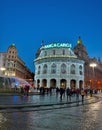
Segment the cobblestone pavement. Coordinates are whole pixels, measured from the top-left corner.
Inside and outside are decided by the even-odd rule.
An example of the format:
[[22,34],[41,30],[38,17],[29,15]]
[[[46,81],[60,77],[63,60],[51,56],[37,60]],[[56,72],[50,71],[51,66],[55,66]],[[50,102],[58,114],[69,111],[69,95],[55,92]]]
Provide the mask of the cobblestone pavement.
[[[35,108],[34,107],[30,108],[20,108],[12,109],[14,108],[2,109],[0,111],[0,130],[102,130],[102,101],[96,102],[93,103],[93,100],[89,99],[91,100],[88,100],[88,96],[86,101],[85,99],[85,104],[82,104],[80,101],[79,106],[76,102],[76,105],[72,106],[71,105],[75,103],[69,104],[68,104],[67,108],[66,106],[60,109],[60,107],[57,109],[53,109],[53,106],[52,107],[49,106],[44,107],[44,108],[48,107],[48,108],[49,109],[41,109],[43,106],[40,107],[40,105],[35,111]],[[48,96],[42,97],[46,99],[42,99],[40,95],[37,95],[33,102],[33,104],[35,103],[36,105],[36,100],[40,98],[42,100],[37,100],[40,102],[37,104],[48,102],[54,102],[55,96]],[[6,96],[9,97],[9,98],[4,99],[5,101],[5,105],[9,104],[13,104],[13,98],[10,102],[9,100],[10,96]],[[34,98],[34,96],[31,96],[27,98],[28,103],[33,100],[29,99],[30,98]],[[65,102],[67,98],[63,99],[65,98],[61,99],[64,100],[61,102]],[[59,103],[59,99],[60,98],[56,99]],[[21,100],[19,100],[15,103],[17,103]],[[89,103],[87,106],[87,103],[88,101]],[[73,101],[74,103],[74,99],[73,97]],[[0,104],[2,105],[1,101]],[[101,96],[101,95],[102,94],[98,95]],[[50,110],[49,107],[51,108]],[[8,99],[8,101],[6,100]],[[90,103],[89,101],[91,101]],[[66,103],[65,105],[67,105]],[[24,102],[25,104],[25,101]],[[93,104],[90,104],[91,103]]]

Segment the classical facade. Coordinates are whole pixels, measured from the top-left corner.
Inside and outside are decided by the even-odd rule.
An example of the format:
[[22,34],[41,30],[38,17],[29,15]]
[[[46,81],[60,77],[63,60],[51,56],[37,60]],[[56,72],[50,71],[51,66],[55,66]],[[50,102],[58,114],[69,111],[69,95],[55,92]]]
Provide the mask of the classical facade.
[[28,69],[24,62],[18,55],[18,51],[15,45],[13,44],[9,46],[7,52],[0,53],[0,66],[1,72],[0,70],[0,75],[5,76],[18,77],[24,79],[33,79],[33,76],[31,71],[29,70],[31,69]]
[[38,87],[42,87],[40,86],[47,88],[53,87],[53,88],[57,87],[61,88],[59,87],[68,88],[66,87],[75,88],[79,88],[84,87],[84,61],[77,58],[77,57],[76,53],[75,55],[71,48],[71,44],[67,43],[52,43],[48,45],[44,45],[37,51],[36,55],[36,59],[34,60],[35,66],[35,87],[40,88]]
[[[85,46],[84,45],[80,37],[79,37],[76,45],[73,49],[74,53],[77,55],[78,59],[83,60],[84,60],[85,64],[84,65],[84,86],[90,88],[90,87],[94,89],[101,89],[102,91],[102,63],[99,57],[98,59],[94,57],[94,58],[89,57],[88,54],[88,53]],[[93,51],[94,53],[94,50]]]

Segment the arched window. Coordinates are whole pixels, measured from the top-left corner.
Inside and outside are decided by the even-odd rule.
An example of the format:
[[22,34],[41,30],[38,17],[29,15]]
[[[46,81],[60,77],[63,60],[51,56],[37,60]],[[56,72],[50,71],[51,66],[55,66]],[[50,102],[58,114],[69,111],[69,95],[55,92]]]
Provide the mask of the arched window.
[[55,55],[55,50],[53,50],[53,55]]
[[44,54],[44,56],[47,56],[47,51],[45,51]]
[[67,65],[63,64],[61,66],[61,73],[65,74],[66,72],[66,66]]
[[71,74],[75,74],[75,65],[73,63],[71,66]]
[[51,73],[54,74],[56,73],[56,64],[54,62],[51,66]]
[[79,74],[82,75],[82,66],[80,64],[79,69]]
[[41,67],[39,65],[38,70],[38,74],[40,74],[40,71]]
[[47,72],[47,67],[46,63],[43,67],[43,74],[46,74]]
[[63,50],[63,55],[65,55],[65,50]]

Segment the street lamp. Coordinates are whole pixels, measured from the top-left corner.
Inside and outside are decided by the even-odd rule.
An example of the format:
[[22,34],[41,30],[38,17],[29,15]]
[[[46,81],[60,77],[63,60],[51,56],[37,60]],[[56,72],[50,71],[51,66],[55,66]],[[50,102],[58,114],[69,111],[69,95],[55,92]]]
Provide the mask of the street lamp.
[[92,63],[91,62],[90,67],[92,67],[93,71],[93,81],[95,77],[95,70],[94,70],[97,65],[96,63]]
[[0,69],[2,71],[6,70],[6,68],[2,67]]
[[94,74],[94,68],[98,65],[95,63],[91,63],[90,66],[91,67],[93,68],[93,76]]
[[0,75],[4,75],[4,73],[3,72],[7,69],[4,67],[0,67]]

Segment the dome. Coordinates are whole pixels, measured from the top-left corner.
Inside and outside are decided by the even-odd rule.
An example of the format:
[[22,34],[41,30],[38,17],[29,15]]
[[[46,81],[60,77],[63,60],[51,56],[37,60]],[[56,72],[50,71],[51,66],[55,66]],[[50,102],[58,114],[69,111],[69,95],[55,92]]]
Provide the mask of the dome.
[[8,47],[8,51],[10,49],[16,49],[17,51],[17,49],[14,43],[13,43]]
[[77,58],[77,57],[74,53],[71,48],[71,44],[67,43],[50,43],[52,44],[44,45],[41,47],[39,53],[40,51],[40,53],[36,60],[47,58],[62,58],[60,57],[65,58]]

